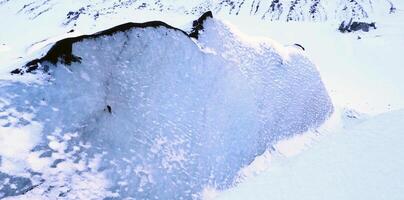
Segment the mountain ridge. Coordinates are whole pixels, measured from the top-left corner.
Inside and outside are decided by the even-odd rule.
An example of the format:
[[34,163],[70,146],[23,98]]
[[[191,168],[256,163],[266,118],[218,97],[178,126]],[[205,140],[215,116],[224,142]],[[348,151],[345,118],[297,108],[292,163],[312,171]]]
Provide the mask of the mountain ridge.
[[[216,1],[208,0],[203,0],[188,2],[181,0],[172,0],[164,2],[160,0],[144,0],[142,1],[132,0],[112,1],[99,0],[88,2],[81,2],[69,7],[73,8],[67,12],[62,22],[63,25],[68,25],[73,23],[83,16],[91,17],[94,21],[103,15],[109,15],[119,13],[121,9],[145,10],[149,11],[182,13],[188,15],[201,15],[210,10],[215,14],[221,13],[231,15],[247,15],[256,16],[262,20],[279,21],[318,21],[335,20],[339,21],[352,19],[355,20],[366,20],[373,17],[377,12],[392,13],[397,9],[394,2],[390,0],[337,0],[333,1],[317,0],[225,0]],[[33,20],[51,11],[54,7],[65,3],[59,0],[40,0],[34,1],[30,0],[26,0],[17,11],[17,14],[23,14],[27,15],[29,19]],[[0,6],[10,3],[10,1],[4,0],[0,2]]]

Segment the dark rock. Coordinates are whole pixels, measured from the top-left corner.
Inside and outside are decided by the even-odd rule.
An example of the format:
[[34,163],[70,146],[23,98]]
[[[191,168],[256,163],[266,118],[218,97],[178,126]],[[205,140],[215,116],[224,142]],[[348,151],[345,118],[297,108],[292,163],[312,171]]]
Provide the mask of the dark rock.
[[69,24],[73,21],[76,21],[80,16],[81,15],[85,13],[85,8],[83,7],[78,10],[76,11],[71,11],[67,13],[66,18],[66,22],[65,20],[64,25],[68,25]]
[[127,23],[119,25],[114,27],[91,35],[84,35],[76,37],[66,38],[59,41],[54,44],[46,54],[42,57],[31,61],[25,64],[25,65],[10,72],[12,74],[18,74],[31,73],[35,71],[41,67],[46,73],[48,66],[44,65],[42,68],[40,64],[48,62],[55,65],[59,62],[68,65],[70,65],[75,62],[81,62],[81,58],[72,54],[72,45],[77,42],[87,39],[92,39],[107,35],[112,35],[118,32],[125,32],[133,28],[163,27],[181,32],[187,36],[197,38],[198,30],[201,30],[203,21],[208,17],[212,16],[212,12],[207,12],[198,19],[193,23],[198,23],[198,28],[195,28],[195,32],[188,34],[184,31],[180,29],[171,26],[163,22],[159,21],[153,21],[142,23]]
[[338,30],[343,33],[347,32],[351,32],[360,31],[360,30],[368,33],[371,28],[376,29],[376,27],[375,22],[370,23],[364,22],[358,22],[352,20],[352,19],[347,23],[347,25],[345,21],[342,22],[339,27]]
[[391,14],[395,13],[397,9],[392,2],[388,2],[390,3],[390,9],[389,13]]
[[208,17],[213,18],[213,15],[211,11],[207,11],[209,12],[205,12],[198,20],[193,21],[193,25],[192,32],[188,35],[193,38],[198,39],[199,35],[199,31],[202,31],[204,27],[203,26],[204,21],[208,18]]
[[107,104],[106,109],[103,109],[109,113],[112,113],[112,109],[110,105],[108,105]]
[[305,49],[302,45],[295,43],[294,45],[300,48],[304,51],[305,51]]

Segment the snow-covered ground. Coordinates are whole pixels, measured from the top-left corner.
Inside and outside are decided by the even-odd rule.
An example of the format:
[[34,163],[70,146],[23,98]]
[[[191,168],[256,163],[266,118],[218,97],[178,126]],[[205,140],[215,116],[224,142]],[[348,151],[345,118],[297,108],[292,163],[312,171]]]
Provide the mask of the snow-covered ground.
[[[223,200],[254,199],[293,200],[298,199],[302,200],[343,199],[355,200],[360,199],[378,200],[380,199],[399,200],[404,198],[404,168],[403,148],[404,134],[403,126],[404,120],[404,110],[378,115],[348,128],[343,128],[319,137],[301,153],[290,156],[281,153],[275,154],[267,164],[268,169],[257,176],[251,176],[234,188],[219,194],[214,199]],[[211,190],[209,195],[214,195]]]
[[239,29],[251,36],[256,36],[263,37],[267,36],[286,45],[291,45],[297,43],[304,46],[307,54],[310,58],[317,66],[332,98],[334,103],[341,107],[348,107],[366,113],[377,114],[397,109],[404,108],[404,84],[402,84],[402,74],[404,74],[404,70],[402,62],[402,48],[404,45],[404,10],[400,10],[393,14],[380,15],[377,25],[378,29],[368,32],[370,33],[359,32],[347,34],[342,34],[335,30],[340,26],[338,22],[317,23],[309,22],[292,22],[288,23],[278,22],[270,22],[266,23],[246,17],[240,18],[225,16],[221,16],[232,23],[237,25]]
[[[185,61],[179,61],[176,54],[164,54],[164,48],[158,47],[161,43],[151,43],[150,51],[160,49],[155,54],[166,63],[165,71],[157,79],[166,81],[153,83],[138,79],[146,87],[136,86],[133,77],[154,79],[147,70],[137,73],[126,69],[127,62],[120,61],[116,71],[108,68],[108,59],[100,64],[98,60],[116,56],[104,54],[97,60],[86,52],[103,50],[110,47],[87,42],[77,46],[76,52],[84,57],[84,64],[56,68],[53,78],[38,79],[37,75],[11,76],[9,72],[46,52],[53,43],[63,38],[92,33],[129,21],[142,22],[152,20],[161,20],[188,31],[195,16],[172,13],[158,13],[121,9],[118,14],[102,16],[96,21],[84,16],[74,25],[61,25],[67,11],[83,6],[77,1],[69,1],[72,5],[56,3],[48,13],[29,22],[26,15],[15,13],[24,5],[22,1],[0,7],[1,16],[14,20],[2,20],[0,25],[8,29],[0,32],[0,142],[0,197],[5,190],[10,196],[29,190],[21,199],[98,199],[106,197],[136,196],[146,198],[152,195],[140,196],[146,191],[164,197],[189,195],[205,186],[205,198],[232,199],[403,199],[404,182],[403,161],[403,111],[396,111],[404,108],[404,86],[401,79],[404,69],[401,59],[404,42],[404,15],[402,2],[394,2],[398,10],[390,15],[384,7],[371,16],[379,29],[366,33],[360,32],[345,34],[337,32],[340,21],[314,22],[268,22],[246,15],[230,16],[223,12],[214,17],[226,22],[213,23],[198,41],[188,41],[180,34],[168,31],[171,44],[181,41],[181,45],[169,48],[181,51]],[[331,121],[332,129],[327,125],[276,144],[275,151],[267,151],[248,167],[244,166],[265,151],[256,140],[266,140],[250,132],[264,123],[260,117],[273,119],[273,113],[281,114],[274,126],[285,136],[290,136],[290,122],[303,116],[295,113],[303,102],[320,109],[325,96],[317,75],[295,78],[296,74],[316,74],[305,67],[299,68],[287,62],[295,60],[295,56],[313,61],[337,110]],[[129,92],[131,87],[155,103],[156,113],[163,113],[168,120],[156,116],[145,123],[128,120],[138,104],[136,97],[127,96],[128,101],[114,99]],[[116,130],[117,126],[127,129],[158,127],[165,131],[176,130],[181,137],[146,138],[135,148],[126,148],[136,137],[129,139]],[[291,65],[295,72],[289,71],[293,78],[290,91],[263,86],[291,83],[277,71],[262,71],[267,59],[263,55],[268,53]],[[212,110],[207,124],[197,122],[199,114],[179,119],[174,111],[191,110],[199,105],[206,105]],[[203,129],[212,134],[213,130],[237,134],[218,139],[225,148],[215,146],[209,142],[217,140],[214,135],[192,138],[186,131],[196,132]],[[220,165],[207,156],[201,160],[191,158],[191,164],[183,166],[186,153],[194,155],[222,155],[227,161]],[[130,163],[139,161],[158,166],[161,159],[161,166],[172,170],[166,175],[151,176],[153,167],[142,164],[133,167]],[[250,111],[263,106],[257,106],[253,102],[265,102],[269,98],[276,102],[258,113],[269,115],[257,117]],[[300,121],[292,133],[306,131],[306,122],[317,127],[315,118]],[[213,168],[208,175],[206,169],[191,170],[195,174],[173,175],[193,169],[195,162]],[[150,150],[157,153],[135,158],[140,148],[155,143]],[[190,72],[168,67],[172,61],[182,69],[191,64],[186,59],[192,59],[194,67]],[[188,148],[187,141],[203,141],[201,148]],[[150,33],[146,41],[161,37],[162,29]],[[123,41],[117,37],[104,39],[119,47]],[[212,90],[212,85],[218,87],[212,98],[204,98],[205,93]],[[232,189],[222,192],[232,183],[236,173],[241,175]],[[191,177],[192,185],[181,185],[182,179],[177,177]],[[101,134],[101,140],[92,141],[93,133]],[[104,147],[108,140],[114,150],[109,152]],[[173,187],[160,189],[168,183],[185,188]],[[223,121],[223,113],[236,117]],[[152,58],[139,56],[135,59],[152,61]],[[106,105],[112,105],[112,116],[108,114]],[[202,70],[203,63],[210,63],[211,68]],[[151,113],[147,109],[139,112],[146,116]],[[304,46],[304,52],[297,48],[294,43]],[[133,44],[136,48],[147,49],[141,44]],[[221,74],[223,79],[217,79],[211,74]],[[95,117],[95,121],[88,120],[88,113]],[[158,184],[155,177],[166,177]],[[268,37],[280,42],[283,46],[267,39]],[[104,170],[112,165],[115,172]],[[79,86],[89,92],[74,90]],[[190,80],[194,80],[195,84],[183,84]],[[111,85],[105,88],[96,82]],[[290,99],[290,92],[299,96]],[[301,87],[315,87],[301,91]],[[166,109],[174,104],[177,109]],[[154,84],[155,90],[146,89]],[[150,184],[161,185],[153,189]],[[318,104],[315,94],[321,97]],[[231,71],[232,65],[240,67]],[[224,67],[223,71],[217,70],[218,66]],[[190,98],[181,98],[190,93]],[[79,133],[88,133],[84,138]],[[155,91],[146,94],[141,91]],[[91,51],[86,46],[95,47]],[[319,113],[325,114],[328,108]]]
[[[305,47],[307,53],[317,65],[335,105],[342,112],[337,112],[334,117],[341,120],[332,120],[333,126],[326,125],[315,134],[309,133],[281,142],[281,146],[275,152],[258,157],[255,163],[245,169],[247,175],[232,189],[222,192],[211,189],[205,190],[205,199],[323,199],[404,199],[404,177],[403,137],[404,131],[404,87],[401,80],[404,70],[402,60],[402,47],[404,43],[404,14],[402,9],[393,15],[379,15],[378,30],[367,33],[359,32],[346,35],[336,32],[337,23],[258,23],[254,25],[252,20],[238,21],[244,31],[257,36],[269,35],[282,43],[299,43]],[[362,114],[342,109],[347,107],[367,114]]]

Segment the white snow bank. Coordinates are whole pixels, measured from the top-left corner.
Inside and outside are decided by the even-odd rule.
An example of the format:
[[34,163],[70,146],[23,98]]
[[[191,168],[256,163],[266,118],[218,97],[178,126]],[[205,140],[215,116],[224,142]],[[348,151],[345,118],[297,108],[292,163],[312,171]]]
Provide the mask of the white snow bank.
[[[72,198],[83,192],[91,192],[87,195],[115,196],[120,199],[131,197],[139,199],[182,199],[198,198],[201,191],[207,186],[218,188],[227,188],[236,180],[238,171],[280,140],[316,128],[326,120],[333,110],[330,100],[316,69],[303,52],[292,47],[284,47],[274,42],[245,41],[222,22],[208,18],[204,25],[205,29],[197,41],[179,31],[162,27],[133,28],[126,31],[82,40],[73,44],[72,55],[81,57],[81,62],[74,62],[70,65],[59,63],[54,65],[46,61],[40,62],[40,69],[50,69],[47,73],[36,72],[41,83],[28,85],[18,82],[2,85],[0,91],[11,107],[31,113],[35,121],[41,123],[43,130],[41,143],[33,151],[38,152],[38,159],[49,158],[51,165],[46,168],[36,162],[28,171],[39,172],[30,177],[35,187],[29,191],[53,198],[60,196]],[[88,173],[97,180],[101,179],[98,191],[89,187],[77,189],[75,175],[82,179]]]
[[305,51],[312,61],[317,66],[326,87],[331,97],[334,104],[339,107],[346,107],[354,109],[364,113],[375,114],[379,114],[404,108],[404,84],[402,84],[402,74],[404,74],[402,59],[402,48],[404,45],[404,22],[403,24],[404,13],[403,9],[398,9],[396,13],[392,14],[386,13],[378,18],[376,23],[377,29],[368,33],[358,32],[347,34],[342,34],[337,30],[339,23],[334,23],[330,22],[324,23],[292,23],[258,21],[251,17],[237,17],[221,16],[221,18],[228,20],[236,25],[245,33],[251,36],[269,36],[273,39],[283,44],[291,44],[298,43],[305,47]]
[[404,160],[402,155],[404,138],[402,126],[404,122],[404,110],[402,110],[373,117],[353,127],[344,129],[322,138],[301,154],[287,158],[279,156],[273,159],[268,170],[258,176],[249,178],[234,188],[219,194],[215,199],[229,199],[233,200],[242,199],[299,199],[303,200],[308,199],[312,200],[321,199],[344,199],[348,200],[365,199],[375,200],[382,199],[396,200],[403,199],[404,181]]

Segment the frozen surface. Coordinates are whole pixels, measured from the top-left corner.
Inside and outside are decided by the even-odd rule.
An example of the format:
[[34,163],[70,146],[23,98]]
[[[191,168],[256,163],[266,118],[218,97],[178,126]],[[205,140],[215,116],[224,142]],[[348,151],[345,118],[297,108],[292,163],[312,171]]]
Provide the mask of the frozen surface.
[[[402,191],[404,190],[404,171],[403,146],[404,136],[403,131],[404,111],[401,110],[375,116],[351,127],[347,127],[326,136],[321,137],[302,153],[292,156],[287,156],[279,154],[273,158],[267,170],[258,176],[248,178],[236,187],[218,195],[215,199],[223,200],[228,199],[234,200],[241,199],[271,199],[275,200],[282,199],[299,199],[303,200],[340,199],[354,200],[359,199],[379,200],[380,199],[399,200],[404,198]],[[357,121],[351,117],[350,121]]]
[[391,14],[385,13],[377,16],[376,21],[377,29],[368,33],[362,32],[343,34],[337,31],[339,22],[312,23],[308,22],[291,22],[287,23],[279,22],[263,22],[255,20],[250,17],[244,17],[240,18],[221,15],[220,17],[238,25],[236,26],[241,30],[251,36],[269,37],[285,45],[292,45],[298,43],[305,47],[306,53],[316,65],[335,105],[339,107],[348,107],[365,113],[378,114],[404,108],[404,84],[402,84],[402,74],[404,74],[404,68],[402,62],[402,47],[404,44],[404,10],[403,12],[404,5],[400,5],[396,13]]
[[[205,30],[198,40],[191,39],[182,32],[163,27],[135,28],[126,31],[84,40],[73,44],[73,55],[81,57],[81,61],[67,65],[59,63],[55,65],[45,61],[39,64],[41,68],[33,74],[24,74],[30,77],[30,81],[0,81],[0,114],[1,123],[0,146],[15,143],[12,138],[20,138],[28,143],[5,149],[19,153],[13,157],[6,151],[1,151],[0,195],[5,196],[26,194],[20,198],[32,198],[98,199],[107,197],[121,199],[128,197],[139,199],[185,199],[198,198],[203,188],[210,187],[225,189],[232,185],[237,178],[239,170],[253,161],[255,157],[263,153],[278,141],[315,128],[322,124],[334,110],[317,70],[300,49],[293,47],[285,47],[272,41],[257,41],[247,38],[220,21],[208,18],[204,25]],[[41,69],[48,69],[48,73],[41,73]]]
[[[328,15],[328,21],[316,22],[283,22],[288,12],[283,12],[281,21],[259,20],[269,1],[261,4],[259,13],[251,17],[249,13],[251,2],[261,2],[253,0],[247,2],[238,16],[228,13],[227,7],[217,14],[219,18],[230,21],[248,35],[270,37],[289,47],[283,47],[273,42],[257,42],[220,23],[207,22],[211,31],[206,31],[198,41],[191,41],[183,35],[160,29],[147,30],[149,35],[138,31],[130,32],[130,39],[123,39],[122,34],[105,39],[104,44],[90,40],[76,45],[75,52],[88,60],[72,66],[53,68],[51,75],[38,75],[10,76],[10,71],[47,51],[53,43],[63,38],[92,33],[128,21],[142,22],[152,20],[162,20],[188,31],[194,16],[180,15],[174,11],[154,12],[136,10],[132,7],[122,8],[93,20],[93,15],[81,15],[78,20],[67,25],[63,24],[67,12],[80,9],[88,1],[60,1],[54,0],[33,12],[17,12],[29,1],[10,1],[0,6],[0,13],[1,21],[0,45],[0,197],[26,193],[9,199],[101,199],[105,197],[121,198],[125,196],[155,197],[146,192],[156,185],[164,187],[158,195],[168,197],[177,187],[184,199],[197,198],[200,190],[204,189],[204,196],[212,195],[209,190],[224,189],[240,180],[240,174],[248,176],[244,183],[219,196],[219,199],[278,199],[365,199],[401,199],[403,173],[399,168],[403,163],[398,144],[403,141],[398,133],[404,128],[399,122],[400,111],[374,118],[357,120],[357,113],[353,109],[373,115],[404,108],[404,94],[402,52],[404,41],[403,4],[401,0],[392,1],[397,8],[396,12],[388,14],[389,0],[362,1],[371,11],[369,20],[376,21],[377,29],[368,33],[360,32],[342,34],[337,31],[342,15],[334,13],[334,1],[320,1],[328,7],[320,16]],[[306,54],[318,69],[334,104],[338,107],[350,107],[341,123],[343,129],[324,133],[315,131],[296,136],[291,132],[307,130],[304,124],[294,126],[287,123],[299,116],[294,113],[300,101],[310,97],[305,90],[295,89],[289,84],[298,83],[296,88],[313,86],[309,76],[296,78],[290,70],[278,70],[279,61],[294,69],[294,63],[306,61]],[[271,133],[276,129],[287,131],[261,139],[260,133],[247,134],[247,129],[266,130]],[[294,137],[276,144],[274,148],[281,156],[260,147],[273,144],[287,135]],[[158,57],[142,57],[139,49],[147,46],[150,53],[156,47]],[[132,38],[135,32],[148,39],[141,43]],[[103,1],[94,10],[112,5],[114,1]],[[309,68],[298,68],[297,74],[311,74]],[[306,48],[305,54],[292,45],[297,42]],[[51,9],[34,19],[31,18],[50,5]],[[122,44],[128,40],[133,49],[125,49]],[[111,44],[112,53],[106,54],[106,43]],[[185,178],[192,186],[180,188]],[[272,86],[290,87],[290,93]],[[204,129],[222,134],[215,138]],[[278,77],[280,71],[294,78]],[[250,179],[251,175],[256,175],[255,168],[264,173]],[[195,149],[190,150],[190,140],[195,141]],[[313,118],[303,118],[302,123],[312,122]],[[34,7],[43,1],[37,1],[26,8]],[[112,57],[116,64],[103,61]],[[301,78],[311,84],[299,84]],[[103,58],[101,62],[91,63],[99,57]],[[201,115],[202,106],[209,112]],[[197,1],[180,1],[190,5]],[[303,96],[289,99],[290,94]],[[111,105],[112,114],[108,113],[107,105]],[[130,59],[125,55],[140,54]],[[167,40],[160,34],[168,32]],[[146,152],[156,152],[157,157]],[[135,95],[126,88],[133,88]],[[212,120],[203,120],[206,115]],[[300,154],[301,149],[310,149]],[[194,169],[200,162],[202,167]]]
[[[205,195],[207,199],[224,199],[353,199],[403,199],[404,173],[403,168],[403,129],[404,88],[402,83],[403,65],[401,59],[401,49],[404,44],[404,29],[402,4],[395,14],[384,13],[377,17],[378,29],[368,33],[360,32],[348,34],[342,34],[336,31],[337,23],[260,23],[248,18],[242,19],[233,18],[228,20],[237,23],[240,28],[251,35],[262,36],[269,35],[278,41],[288,44],[296,42],[306,47],[306,53],[311,57],[318,67],[325,84],[336,107],[348,107],[375,117],[360,117],[356,111],[347,111],[338,123],[342,128],[318,132],[321,136],[309,133],[280,143],[290,143],[280,149],[276,147],[277,151],[288,151],[268,154],[258,157],[256,162],[243,170],[249,176],[233,188],[222,193],[212,190],[207,190]],[[295,145],[305,147],[296,150]],[[250,173],[257,169],[260,173]]]

